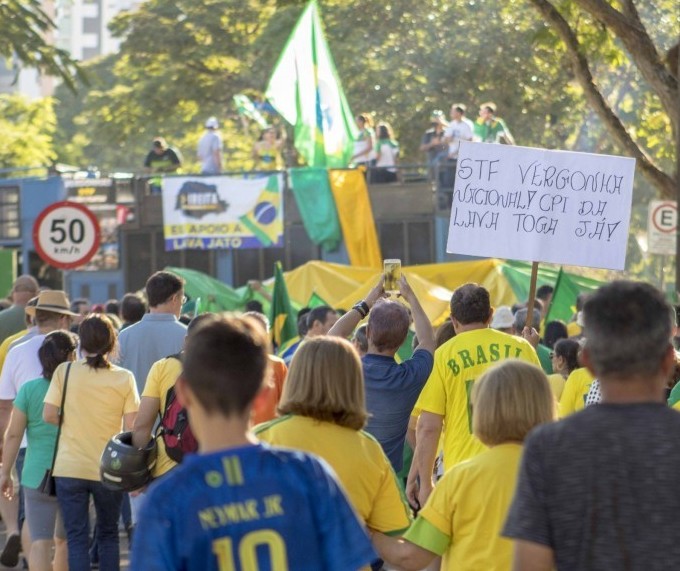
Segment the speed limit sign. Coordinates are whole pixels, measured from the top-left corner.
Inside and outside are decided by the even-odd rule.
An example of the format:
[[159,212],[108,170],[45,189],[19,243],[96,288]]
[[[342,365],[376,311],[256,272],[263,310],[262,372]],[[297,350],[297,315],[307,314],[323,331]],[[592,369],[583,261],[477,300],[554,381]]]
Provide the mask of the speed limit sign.
[[36,251],[43,260],[52,266],[63,269],[69,269],[81,266],[89,261],[98,250],[100,243],[100,229],[98,221],[94,214],[86,207],[78,203],[63,201],[51,205],[40,213],[33,226],[33,240]]

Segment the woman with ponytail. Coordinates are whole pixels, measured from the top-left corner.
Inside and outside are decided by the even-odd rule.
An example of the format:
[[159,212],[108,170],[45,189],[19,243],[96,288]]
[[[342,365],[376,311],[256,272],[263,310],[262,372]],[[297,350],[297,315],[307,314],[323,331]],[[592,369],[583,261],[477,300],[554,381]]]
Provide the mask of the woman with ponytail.
[[43,415],[47,422],[58,425],[61,416],[61,429],[53,473],[56,479],[57,498],[60,506],[67,538],[69,571],[90,570],[88,505],[93,497],[97,520],[97,531],[100,567],[101,571],[118,571],[120,567],[119,558],[118,523],[123,493],[106,489],[100,481],[99,463],[102,452],[110,438],[120,432],[122,424],[128,431],[132,428],[139,405],[139,398],[133,374],[111,363],[110,358],[116,352],[117,342],[115,330],[110,320],[103,314],[92,314],[82,321],[79,329],[82,360],[60,365],[55,371],[46,396]]
[[[3,460],[0,472],[0,490],[8,498],[18,493],[12,478],[12,474],[24,434],[27,440],[26,454],[21,477],[21,486],[24,497],[26,520],[31,541],[27,560],[31,571],[68,571],[65,534],[56,497],[44,494],[39,489],[46,470],[50,468],[53,459],[58,428],[43,421],[43,402],[55,370],[61,363],[74,361],[78,338],[74,334],[64,330],[57,330],[46,335],[38,351],[38,355],[42,368],[42,376],[27,382],[21,386],[14,401],[9,426],[4,436]],[[51,550],[54,545],[55,550],[53,559]]]

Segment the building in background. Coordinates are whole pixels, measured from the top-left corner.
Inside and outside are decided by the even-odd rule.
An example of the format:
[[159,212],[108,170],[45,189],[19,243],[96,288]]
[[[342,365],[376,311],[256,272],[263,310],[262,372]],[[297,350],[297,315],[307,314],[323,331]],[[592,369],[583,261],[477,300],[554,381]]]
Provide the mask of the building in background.
[[[108,26],[112,19],[121,12],[136,9],[144,0],[42,0],[43,10],[52,18],[56,25],[56,29],[50,32],[47,39],[58,47],[69,52],[74,59],[82,61],[117,52],[120,46],[121,40],[111,36]],[[0,93],[20,93],[31,98],[38,98],[52,95],[57,83],[55,78],[42,75],[32,68],[21,68],[18,61],[6,62],[0,59]]]

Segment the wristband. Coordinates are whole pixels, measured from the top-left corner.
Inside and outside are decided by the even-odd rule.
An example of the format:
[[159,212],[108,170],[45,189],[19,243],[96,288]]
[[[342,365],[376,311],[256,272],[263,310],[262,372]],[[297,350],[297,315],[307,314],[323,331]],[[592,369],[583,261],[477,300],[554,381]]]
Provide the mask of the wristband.
[[355,310],[361,315],[362,319],[366,317],[369,313],[370,309],[367,303],[363,300],[362,300],[358,302],[351,308]]

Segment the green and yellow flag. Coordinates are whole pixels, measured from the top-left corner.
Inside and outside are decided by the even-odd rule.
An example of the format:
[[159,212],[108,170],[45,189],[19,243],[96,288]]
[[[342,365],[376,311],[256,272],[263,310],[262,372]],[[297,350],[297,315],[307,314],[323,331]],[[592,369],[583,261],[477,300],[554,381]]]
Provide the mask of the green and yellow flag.
[[260,127],[264,129],[268,127],[268,124],[266,120],[256,108],[250,98],[242,94],[235,94],[233,98],[237,111],[241,116],[256,122]]
[[602,285],[602,282],[578,275],[569,274],[560,267],[555,285],[550,307],[547,314],[545,322],[547,323],[553,320],[560,320],[568,322],[572,316],[576,313],[576,300],[579,294],[592,292]]
[[316,0],[310,0],[296,25],[275,67],[266,90],[266,96],[270,103],[287,122],[294,126],[294,145],[309,166],[342,168],[348,166],[353,152],[353,144],[357,130],[354,119],[346,99],[329,49],[324,34]]
[[312,308],[320,307],[325,306],[330,306],[330,304],[326,302],[323,298],[316,293],[316,291],[313,291],[307,303],[307,307]]
[[291,339],[297,336],[297,325],[295,315],[292,309],[280,262],[276,262],[275,266],[274,285],[271,306],[271,327],[272,339],[276,347],[280,347]]

